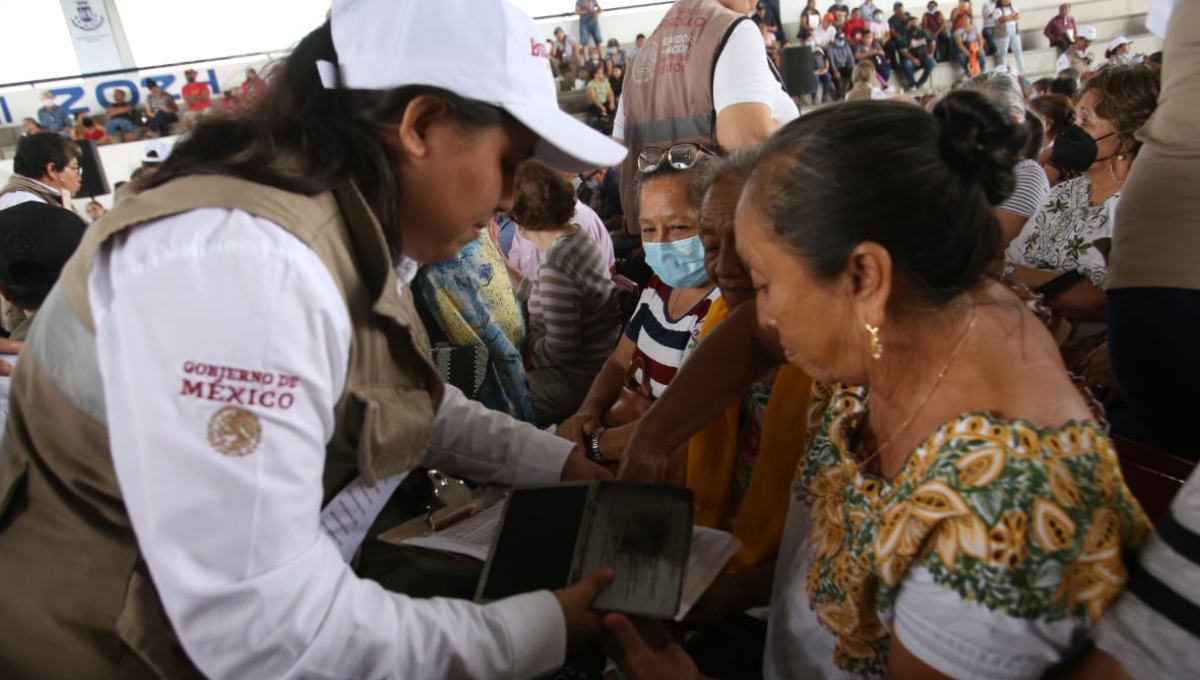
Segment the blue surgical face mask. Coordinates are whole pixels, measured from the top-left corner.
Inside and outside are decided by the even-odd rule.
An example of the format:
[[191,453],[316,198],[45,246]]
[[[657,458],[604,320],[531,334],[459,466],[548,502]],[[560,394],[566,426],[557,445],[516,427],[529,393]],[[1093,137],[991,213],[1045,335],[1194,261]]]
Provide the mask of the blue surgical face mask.
[[614,55],[617,53],[618,49],[615,47],[609,47],[607,51],[608,55]]
[[643,242],[646,262],[660,279],[673,288],[689,288],[696,287],[708,282],[708,276],[704,266],[704,247],[698,235],[686,239],[665,243]]

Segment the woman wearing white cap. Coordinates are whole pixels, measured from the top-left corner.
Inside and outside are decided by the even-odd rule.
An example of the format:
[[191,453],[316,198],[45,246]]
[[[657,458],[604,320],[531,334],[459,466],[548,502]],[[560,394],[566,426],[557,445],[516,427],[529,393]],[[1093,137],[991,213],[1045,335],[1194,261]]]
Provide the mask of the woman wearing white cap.
[[1105,57],[1109,64],[1120,65],[1134,63],[1131,51],[1132,40],[1125,36],[1119,36],[1111,41],[1109,46],[1105,53]]
[[[335,0],[331,21],[304,38],[282,67],[254,117],[201,122],[141,190],[92,229],[42,309],[13,381],[7,433],[0,447],[0,570],[9,586],[0,590],[0,665],[6,677],[417,678],[520,678],[541,675],[562,663],[566,643],[599,629],[586,607],[611,574],[596,571],[573,589],[528,594],[484,606],[448,600],[414,601],[357,578],[347,564],[377,513],[409,468],[424,463],[485,481],[534,484],[606,474],[563,441],[480,407],[439,381],[407,284],[418,265],[455,255],[493,215],[511,209],[513,170],[528,157],[570,172],[619,163],[625,151],[558,110],[543,40],[531,20],[505,0]],[[480,51],[440,49],[445,26],[453,20]]]

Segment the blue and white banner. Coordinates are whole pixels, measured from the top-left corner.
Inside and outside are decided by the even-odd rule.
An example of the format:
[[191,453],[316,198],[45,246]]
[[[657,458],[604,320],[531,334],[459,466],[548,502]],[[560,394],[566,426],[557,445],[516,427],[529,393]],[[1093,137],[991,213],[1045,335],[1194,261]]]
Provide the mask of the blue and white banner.
[[118,70],[124,67],[110,18],[104,0],[61,0],[64,16],[81,69],[85,73]]

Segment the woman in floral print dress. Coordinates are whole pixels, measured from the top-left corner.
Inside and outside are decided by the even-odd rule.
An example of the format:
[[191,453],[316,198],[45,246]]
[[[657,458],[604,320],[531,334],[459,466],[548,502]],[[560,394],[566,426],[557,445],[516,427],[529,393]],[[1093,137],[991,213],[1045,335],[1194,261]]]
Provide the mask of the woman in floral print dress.
[[[949,94],[930,114],[899,103],[853,102],[819,111],[788,125],[769,141],[738,206],[737,244],[756,285],[757,328],[749,313],[734,313],[698,347],[691,367],[703,366],[714,356],[767,356],[771,347],[818,380],[810,413],[808,446],[798,468],[774,581],[764,673],[767,678],[1035,679],[1063,660],[1121,591],[1127,579],[1121,553],[1139,545],[1150,525],[1122,480],[1112,444],[1064,369],[1052,336],[1015,294],[983,275],[999,241],[993,208],[1011,192],[1023,133],[977,92]],[[632,678],[697,678],[694,668],[676,646],[650,645],[626,618],[611,614],[605,621],[622,666]],[[643,420],[628,453],[624,476],[634,479],[657,464],[643,458],[672,444],[667,429],[689,431],[694,416],[680,417],[671,393],[689,394],[701,384],[686,367]],[[707,375],[712,400],[721,401],[736,381],[715,380]],[[880,188],[872,200],[834,201],[864,186]],[[886,190],[901,176],[919,178],[902,197]],[[767,360],[737,368],[748,383]],[[695,410],[694,421],[708,416],[708,406]]]

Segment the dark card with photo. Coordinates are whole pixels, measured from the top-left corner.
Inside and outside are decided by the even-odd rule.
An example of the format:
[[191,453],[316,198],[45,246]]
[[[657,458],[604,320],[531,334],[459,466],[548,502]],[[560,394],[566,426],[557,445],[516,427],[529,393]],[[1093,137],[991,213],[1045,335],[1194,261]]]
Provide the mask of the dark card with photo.
[[475,599],[487,602],[534,590],[563,588],[596,569],[607,566],[616,569],[616,579],[594,602],[595,609],[671,620],[679,609],[692,534],[693,501],[690,489],[600,482],[514,489],[507,499],[499,529],[494,538]]

